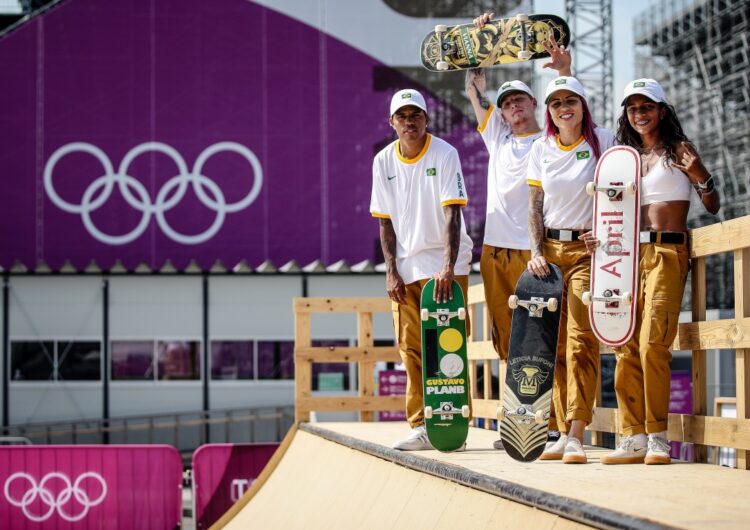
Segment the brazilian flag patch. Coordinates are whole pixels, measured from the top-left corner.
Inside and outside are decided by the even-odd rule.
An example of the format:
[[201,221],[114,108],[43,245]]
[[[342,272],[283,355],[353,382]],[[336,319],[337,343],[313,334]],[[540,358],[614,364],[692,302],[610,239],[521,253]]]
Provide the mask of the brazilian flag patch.
[[426,171],[426,175],[429,176],[435,176],[436,174],[436,168],[427,168]]
[[591,151],[587,150],[586,151],[582,151],[576,152],[576,156],[577,160],[582,160],[589,159],[590,157],[590,152]]

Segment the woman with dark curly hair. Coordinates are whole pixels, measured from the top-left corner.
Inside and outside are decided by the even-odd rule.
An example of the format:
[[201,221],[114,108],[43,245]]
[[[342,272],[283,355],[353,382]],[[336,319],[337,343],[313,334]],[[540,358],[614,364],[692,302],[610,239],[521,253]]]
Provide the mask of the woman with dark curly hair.
[[[713,178],[703,164],[695,148],[684,134],[674,108],[667,101],[662,87],[654,79],[637,79],[626,86],[622,103],[624,110],[618,122],[617,143],[637,148],[641,155],[641,227],[636,329],[629,342],[615,349],[616,354],[615,387],[623,436],[618,449],[600,459],[603,464],[667,464],[671,462],[667,431],[670,384],[670,346],[676,336],[679,313],[689,264],[687,221],[692,187],[697,192],[706,210],[715,215],[720,207],[720,200]],[[587,241],[587,247],[591,252],[597,243]]]

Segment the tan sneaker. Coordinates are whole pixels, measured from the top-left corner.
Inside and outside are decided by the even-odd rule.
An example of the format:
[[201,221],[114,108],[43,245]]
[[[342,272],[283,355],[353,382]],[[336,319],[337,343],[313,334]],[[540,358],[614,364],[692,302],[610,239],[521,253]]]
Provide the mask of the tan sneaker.
[[583,464],[587,463],[587,457],[581,442],[576,438],[572,437],[568,437],[568,440],[564,450],[564,454],[562,459],[564,464]]
[[662,465],[671,463],[671,458],[670,454],[671,448],[666,438],[666,431],[661,431],[663,432],[650,434],[648,436],[648,449],[645,458],[645,464],[650,465]]
[[549,441],[546,443],[544,451],[539,458],[539,460],[561,460],[563,457],[564,451],[569,437],[565,434],[560,434],[560,438],[555,441]]
[[620,444],[615,451],[606,455],[601,458],[601,463],[609,465],[626,464],[632,464],[643,463],[646,455],[647,438],[645,434],[639,434],[637,435],[622,437]]

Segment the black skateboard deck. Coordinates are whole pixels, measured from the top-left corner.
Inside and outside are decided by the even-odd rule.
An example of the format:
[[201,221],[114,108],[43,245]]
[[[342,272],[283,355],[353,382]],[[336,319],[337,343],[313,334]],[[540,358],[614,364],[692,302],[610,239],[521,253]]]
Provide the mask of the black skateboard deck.
[[526,270],[518,280],[514,294],[509,298],[509,305],[513,309],[509,353],[503,400],[497,415],[500,421],[500,434],[506,452],[513,458],[520,461],[534,461],[540,456],[544,449],[547,438],[560,320],[563,284],[561,270],[556,266],[549,263],[550,273],[547,277],[537,277]]

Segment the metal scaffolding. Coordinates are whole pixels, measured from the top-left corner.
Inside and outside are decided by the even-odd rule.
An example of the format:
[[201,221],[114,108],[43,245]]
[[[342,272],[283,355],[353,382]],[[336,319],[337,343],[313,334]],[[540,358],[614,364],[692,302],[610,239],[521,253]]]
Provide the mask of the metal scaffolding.
[[565,0],[565,16],[571,28],[571,45],[574,56],[573,64],[574,74],[586,87],[588,104],[597,124],[611,129],[613,125],[613,112],[612,105],[613,81],[612,0]]
[[[635,18],[633,27],[636,50],[636,76],[654,78],[663,84],[669,100],[675,107],[686,133],[696,145],[705,164],[714,177],[720,190],[722,202],[721,219],[730,219],[750,214],[750,47],[748,43],[750,0],[660,0]],[[716,259],[709,274],[713,288],[708,289],[709,305],[715,307],[733,307],[731,262]],[[706,213],[700,204],[693,204],[688,224],[693,227],[715,222],[716,218]]]

